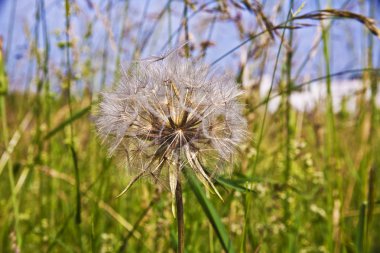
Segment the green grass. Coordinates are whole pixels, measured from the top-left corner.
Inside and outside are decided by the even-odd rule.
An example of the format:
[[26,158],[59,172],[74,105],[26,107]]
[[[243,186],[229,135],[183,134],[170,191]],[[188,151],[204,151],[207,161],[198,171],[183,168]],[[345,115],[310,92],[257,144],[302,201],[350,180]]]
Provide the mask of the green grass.
[[[325,109],[317,107],[311,114],[297,111],[290,106],[290,96],[297,86],[295,78],[300,72],[293,68],[294,56],[289,48],[295,48],[294,31],[279,29],[276,39],[285,39],[273,48],[277,51],[276,66],[273,70],[273,78],[281,70],[280,86],[273,88],[266,98],[260,98],[257,90],[247,90],[242,100],[246,105],[245,115],[248,121],[250,136],[235,159],[232,174],[216,176],[215,183],[224,200],[208,193],[189,172],[182,176],[185,228],[185,252],[380,252],[380,203],[379,170],[380,138],[379,134],[380,118],[374,95],[368,100],[360,93],[357,113],[349,113],[343,109],[338,113],[333,113],[331,83],[334,73],[330,73],[329,30],[333,23],[323,26],[321,47],[322,67],[327,75],[320,78],[326,82],[328,94]],[[177,226],[171,208],[172,200],[169,192],[145,179],[141,180],[120,198],[115,198],[125,187],[132,177],[119,166],[120,162],[107,156],[107,149],[98,138],[91,119],[91,112],[95,110],[97,95],[86,89],[81,96],[72,93],[77,81],[74,72],[80,72],[83,79],[89,82],[93,79],[90,59],[82,68],[78,68],[69,32],[63,47],[65,74],[61,79],[62,92],[51,92],[51,76],[62,74],[54,72],[49,66],[49,35],[45,30],[42,52],[35,49],[30,57],[36,59],[37,69],[35,74],[36,92],[22,91],[9,91],[9,86],[4,55],[0,53],[0,112],[1,116],[0,145],[0,252],[175,252],[177,248]],[[370,56],[365,66],[357,66],[363,74],[363,86],[369,82],[372,93],[377,92],[378,78],[373,70],[373,60]],[[221,53],[215,64],[245,44],[255,45],[255,41],[268,34],[264,31],[249,35],[248,39],[225,54]],[[191,28],[187,22],[195,11],[190,4],[183,9],[185,37],[191,36]],[[65,3],[65,14],[62,18],[66,31],[70,29],[73,8],[68,0]],[[280,109],[272,114],[268,110],[268,103],[274,96],[281,96]],[[105,71],[108,56],[104,50],[100,81],[104,86],[109,73]],[[42,26],[46,25],[44,1],[37,1],[41,14],[36,22]],[[175,26],[169,15],[174,15],[170,0],[165,7],[170,31]],[[370,37],[367,52],[372,55],[374,37]],[[143,49],[136,43],[133,55],[139,55]],[[116,42],[118,52],[122,51],[122,38]],[[118,54],[114,61],[117,66],[121,60]],[[115,70],[113,79],[119,79],[119,73]],[[292,19],[281,24],[293,25]],[[190,47],[186,47],[186,54],[191,54]],[[169,44],[175,40],[169,35]],[[121,26],[121,34],[127,34]]]

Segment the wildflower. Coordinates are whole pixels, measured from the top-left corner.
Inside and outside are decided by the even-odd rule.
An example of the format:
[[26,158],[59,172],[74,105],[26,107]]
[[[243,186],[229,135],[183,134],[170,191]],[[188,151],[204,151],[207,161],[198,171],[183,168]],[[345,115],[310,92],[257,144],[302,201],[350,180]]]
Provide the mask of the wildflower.
[[[110,91],[102,92],[102,98],[96,118],[96,125],[99,133],[109,145],[109,151],[111,155],[115,153],[124,160],[127,167],[130,171],[134,171],[136,175],[120,195],[127,191],[130,186],[140,178],[144,176],[150,176],[157,180],[167,177],[173,197],[182,171],[186,167],[191,168],[200,181],[208,188],[212,188],[215,193],[220,196],[211,180],[211,176],[222,169],[225,161],[229,161],[237,146],[243,139],[245,135],[246,122],[242,115],[242,109],[236,98],[243,93],[238,89],[234,79],[226,75],[220,76],[210,71],[207,65],[181,58],[176,52],[156,61],[143,61],[135,63],[128,72],[123,70],[121,82]],[[206,171],[206,167],[213,171]]]

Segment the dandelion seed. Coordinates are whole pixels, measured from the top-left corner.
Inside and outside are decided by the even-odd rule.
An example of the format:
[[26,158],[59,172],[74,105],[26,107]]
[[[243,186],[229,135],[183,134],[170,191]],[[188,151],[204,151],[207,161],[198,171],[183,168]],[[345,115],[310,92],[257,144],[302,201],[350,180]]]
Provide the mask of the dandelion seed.
[[[211,179],[213,174],[217,173],[224,168],[224,163],[229,161],[234,152],[245,136],[246,122],[242,115],[242,108],[237,99],[242,92],[238,89],[234,79],[226,75],[220,76],[210,71],[207,65],[180,58],[176,51],[157,61],[143,61],[135,63],[129,72],[123,71],[122,79],[118,85],[110,91],[102,92],[102,99],[96,117],[96,125],[99,133],[108,145],[110,154],[115,154],[123,159],[129,171],[133,171],[136,175],[120,195],[127,191],[139,178],[149,176],[157,181],[163,178],[169,181],[169,187],[174,199],[177,184],[184,168],[191,168],[200,181],[204,184],[207,189],[211,189],[221,198]],[[210,171],[205,170],[206,166]]]

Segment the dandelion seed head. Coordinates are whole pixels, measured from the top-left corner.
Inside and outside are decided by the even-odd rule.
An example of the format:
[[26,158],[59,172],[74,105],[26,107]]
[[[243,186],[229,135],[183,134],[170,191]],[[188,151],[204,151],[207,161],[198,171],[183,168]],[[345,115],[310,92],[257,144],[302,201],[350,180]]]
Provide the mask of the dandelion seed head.
[[[127,72],[123,70],[121,82],[111,90],[103,92],[101,101],[96,117],[96,126],[99,134],[108,145],[110,155],[117,155],[123,159],[129,171],[134,171],[138,178],[142,176],[153,176],[156,180],[164,176],[169,176],[170,186],[173,193],[174,184],[179,178],[181,170],[185,167],[191,168],[203,183],[215,189],[209,177],[223,169],[223,163],[230,160],[237,147],[244,139],[246,131],[246,122],[242,114],[242,108],[237,99],[242,93],[233,78],[227,75],[219,75],[211,71],[207,65],[182,58],[176,53],[172,53],[168,57],[155,61],[143,61],[135,63]],[[211,170],[206,172],[205,166]]]

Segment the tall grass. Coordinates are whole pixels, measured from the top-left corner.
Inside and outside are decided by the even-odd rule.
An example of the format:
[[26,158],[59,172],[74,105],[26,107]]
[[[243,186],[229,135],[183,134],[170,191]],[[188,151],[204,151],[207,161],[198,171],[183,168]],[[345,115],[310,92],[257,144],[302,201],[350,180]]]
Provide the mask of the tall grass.
[[[264,8],[254,2],[211,1],[202,3],[167,1],[143,1],[141,9],[134,1],[64,1],[60,16],[53,17],[61,23],[61,31],[52,30],[51,1],[37,0],[28,6],[34,8],[35,20],[25,30],[28,46],[25,69],[21,71],[13,59],[17,48],[13,43],[21,20],[16,11],[22,1],[13,1],[10,23],[5,32],[1,28],[0,57],[0,113],[1,117],[0,162],[0,252],[175,252],[178,246],[177,227],[171,211],[171,197],[164,185],[157,186],[145,181],[138,183],[120,198],[114,198],[128,183],[131,178],[116,159],[108,157],[106,149],[95,133],[90,112],[96,110],[99,88],[112,86],[120,80],[119,64],[128,72],[128,63],[153,53],[163,45],[163,52],[187,39],[184,56],[209,62],[214,69],[235,71],[236,79],[245,90],[243,101],[251,135],[231,166],[231,174],[216,175],[214,180],[225,202],[206,192],[191,174],[182,182],[185,240],[185,252],[380,252],[379,161],[379,111],[376,101],[379,79],[378,53],[379,43],[376,27],[367,17],[378,18],[375,0],[368,1],[368,12],[356,16],[340,10],[333,12],[308,12],[299,1],[264,1]],[[364,63],[337,73],[333,71],[334,32],[354,20],[361,22],[363,31]],[[346,77],[351,73],[359,74],[363,88],[348,98],[357,98],[355,112],[346,111],[344,104],[338,112],[334,109],[334,83],[340,75]],[[300,111],[292,106],[292,95],[313,85],[325,86],[326,96],[312,111]],[[301,31],[312,24],[322,30],[312,38],[298,36]],[[259,93],[265,71],[270,77],[270,90],[262,97]],[[232,42],[215,39],[220,32],[233,31],[238,38]],[[279,109],[271,112],[269,104],[277,98],[281,99]],[[310,50],[301,52],[298,46],[305,40],[311,45]],[[309,66],[317,65],[319,75],[310,72]],[[348,1],[341,8],[360,5]],[[79,37],[78,27],[85,30]],[[322,0],[318,9],[325,9]],[[236,60],[236,54],[245,60]],[[84,24],[77,21],[85,17]]]

